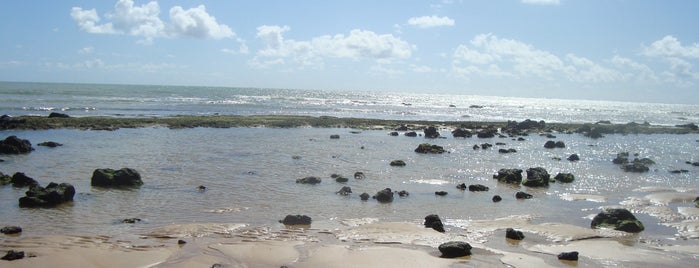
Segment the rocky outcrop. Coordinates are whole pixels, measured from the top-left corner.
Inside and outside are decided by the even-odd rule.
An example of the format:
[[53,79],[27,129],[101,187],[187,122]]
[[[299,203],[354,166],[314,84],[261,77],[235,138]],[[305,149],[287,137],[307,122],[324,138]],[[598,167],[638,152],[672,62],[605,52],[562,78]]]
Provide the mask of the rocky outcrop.
[[605,209],[593,218],[591,224],[591,228],[595,229],[598,228],[610,228],[621,231],[633,233],[637,233],[644,230],[644,226],[631,212],[626,209],[620,208],[613,208],[609,209]]
[[554,178],[556,181],[564,183],[570,183],[574,181],[574,175],[570,173],[558,173]]
[[39,146],[43,146],[53,148],[61,146],[63,146],[63,144],[51,141],[46,141],[48,142],[43,142],[36,144]]
[[433,154],[441,154],[445,152],[444,148],[442,146],[434,145],[427,143],[423,143],[418,146],[414,151],[417,153],[421,153],[426,154],[430,153]]
[[520,169],[500,169],[497,174],[493,175],[493,178],[497,179],[500,182],[507,183],[518,184],[522,182],[522,172],[524,172]]
[[516,240],[523,240],[525,237],[521,231],[516,230],[512,228],[507,228],[506,231],[506,238]]
[[101,187],[130,187],[141,186],[143,183],[141,176],[136,170],[129,168],[123,168],[118,170],[110,169],[96,169],[93,173],[91,180],[91,185]]
[[556,141],[556,142],[548,140],[544,145],[544,148],[552,149],[553,148],[564,148],[566,147],[564,142],[562,141]]
[[424,129],[424,132],[425,138],[438,138],[440,137],[440,133],[438,131],[434,126],[430,126],[430,127]]
[[393,201],[394,195],[394,194],[390,188],[384,188],[386,189],[377,192],[373,197],[373,198],[382,203],[388,203]]
[[28,153],[34,150],[34,149],[29,141],[25,139],[21,139],[14,135],[8,137],[4,140],[0,141],[0,154],[17,154]]
[[530,168],[526,170],[527,178],[521,184],[528,187],[549,187],[550,176],[548,172],[544,168],[540,167],[535,168]]
[[69,118],[70,116],[66,114],[54,112],[51,112],[48,117],[51,118]]
[[424,218],[424,226],[427,228],[431,228],[439,232],[445,232],[442,221],[441,220],[438,215],[434,214],[430,214]]
[[45,187],[36,186],[32,187],[26,192],[26,196],[19,198],[19,207],[52,207],[63,203],[72,201],[75,194],[75,189],[71,184],[65,183],[59,184],[52,182]]
[[452,241],[441,244],[438,248],[441,253],[441,257],[448,258],[455,258],[465,256],[470,256],[472,247],[469,243],[458,241]]
[[18,172],[12,176],[10,183],[11,182],[14,188],[15,187],[19,187],[17,188],[27,187],[31,187],[38,186],[38,182],[34,179],[25,175],[24,173]]
[[299,225],[311,225],[312,221],[311,217],[310,217],[306,215],[287,215],[284,219],[279,221],[281,223],[288,226]]
[[651,169],[649,167],[641,163],[637,162],[633,162],[633,163],[624,164],[621,168],[626,172],[631,172],[640,173],[647,172]]
[[472,137],[473,133],[472,135],[471,131],[459,128],[458,128],[452,131],[453,138],[468,138]]
[[413,131],[408,131],[410,132],[406,132],[404,135],[407,137],[417,137],[418,135],[417,133]]
[[307,184],[316,184],[321,183],[321,179],[317,177],[311,176],[307,176],[309,177],[306,177],[299,179],[296,180],[296,183]]

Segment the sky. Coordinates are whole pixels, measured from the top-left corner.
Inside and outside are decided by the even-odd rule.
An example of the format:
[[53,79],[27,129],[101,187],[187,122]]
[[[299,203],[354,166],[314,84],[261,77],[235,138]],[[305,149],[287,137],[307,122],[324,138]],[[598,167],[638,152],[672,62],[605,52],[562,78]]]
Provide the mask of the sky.
[[699,104],[699,0],[511,0],[489,1],[450,0],[419,1],[413,0],[386,0],[230,1],[196,0],[142,1],[137,0],[65,1],[8,0],[0,11],[0,81],[178,85],[402,92],[448,94]]

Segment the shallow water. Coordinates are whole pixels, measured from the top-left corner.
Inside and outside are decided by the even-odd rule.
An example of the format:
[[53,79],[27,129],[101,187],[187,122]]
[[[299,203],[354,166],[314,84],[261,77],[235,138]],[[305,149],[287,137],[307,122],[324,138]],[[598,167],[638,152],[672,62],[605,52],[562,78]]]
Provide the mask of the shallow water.
[[[72,183],[78,190],[73,203],[50,209],[18,208],[17,201],[26,190],[5,186],[0,188],[0,225],[20,225],[30,234],[80,234],[113,235],[126,233],[143,234],[167,225],[193,223],[243,223],[255,226],[281,226],[276,222],[288,214],[305,214],[312,217],[316,228],[339,228],[357,219],[419,222],[428,214],[437,214],[445,220],[448,228],[457,229],[463,222],[526,215],[535,223],[554,222],[589,228],[591,216],[599,212],[601,207],[627,204],[635,198],[646,200],[630,207],[648,228],[641,235],[644,239],[665,241],[669,243],[697,243],[693,239],[683,241],[677,229],[662,224],[687,219],[680,216],[667,220],[648,212],[649,208],[664,208],[676,214],[681,207],[692,207],[691,200],[676,200],[669,204],[654,204],[645,197],[652,193],[681,192],[699,196],[698,168],[684,162],[696,160],[699,135],[611,135],[596,141],[576,134],[556,134],[556,140],[565,141],[566,149],[544,149],[543,144],[549,139],[536,135],[529,135],[524,142],[507,138],[477,139],[454,139],[447,130],[440,131],[448,138],[430,140],[420,137],[392,137],[382,130],[363,131],[354,135],[350,129],[322,129],[302,128],[288,129],[242,128],[219,129],[201,128],[188,129],[142,128],[111,131],[52,130],[36,131],[2,131],[5,136],[14,135],[30,140],[36,149],[30,155],[1,155],[0,171],[6,174],[23,172],[45,185],[52,181]],[[541,166],[553,176],[560,172],[572,172],[576,178],[572,184],[553,183],[549,188],[527,188],[499,183],[491,177],[501,168],[529,168]],[[105,189],[89,186],[93,169],[130,167],[140,172],[146,184],[132,190]],[[657,161],[649,173],[625,173],[610,161],[622,150]],[[396,190],[407,190],[411,195],[388,204],[360,200],[359,194],[366,192],[371,195],[386,187]],[[443,146],[449,153],[437,155],[425,155],[412,152],[418,145],[426,142]],[[489,192],[466,192],[455,189],[458,183],[481,184],[491,187]],[[324,180],[318,185],[296,184],[295,179],[316,175]],[[533,194],[535,198],[528,200],[515,200],[514,193],[521,190]],[[473,150],[472,145],[486,143],[504,142],[488,150]],[[351,178],[347,184],[338,183],[329,177],[333,172]],[[41,147],[34,144],[49,140],[65,144],[56,148]],[[351,186],[353,193],[347,197],[334,194],[343,186]],[[408,164],[404,167],[390,167],[389,161],[401,158]],[[119,220],[134,217],[144,220],[136,224],[122,224]],[[572,152],[580,155],[581,161],[571,162],[565,160]],[[518,152],[509,154],[498,153],[498,148],[514,148]],[[490,198],[496,194],[503,196],[503,202],[493,203]],[[358,170],[367,177],[359,181],[352,177]],[[675,169],[688,169],[688,173],[670,174]],[[448,196],[435,196],[434,191],[448,191]],[[208,188],[203,192],[195,190],[200,184]],[[570,194],[585,194],[580,201]],[[339,134],[341,139],[329,139],[331,134]]]

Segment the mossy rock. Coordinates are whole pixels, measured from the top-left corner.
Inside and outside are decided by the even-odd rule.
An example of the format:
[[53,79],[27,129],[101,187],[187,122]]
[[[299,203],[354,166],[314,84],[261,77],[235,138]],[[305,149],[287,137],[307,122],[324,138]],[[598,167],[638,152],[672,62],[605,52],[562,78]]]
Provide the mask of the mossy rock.
[[390,162],[390,166],[406,166],[406,163],[402,160],[394,160]]
[[611,229],[632,233],[636,233],[640,232],[644,230],[644,226],[631,212],[626,209],[620,208],[616,208],[612,209],[605,209],[593,218],[591,225],[592,229],[601,228],[613,228]]
[[558,173],[554,178],[556,181],[564,183],[569,183],[573,182],[575,178],[573,174],[569,173]]
[[523,170],[519,169],[500,169],[497,174],[493,175],[493,178],[497,179],[499,182],[515,184],[518,184],[522,182],[522,174]]
[[96,169],[93,173],[91,180],[91,186],[108,187],[132,187],[141,186],[143,182],[140,175],[136,170],[129,168],[123,168],[118,170],[110,169]]
[[442,146],[434,145],[427,143],[423,143],[418,146],[414,151],[418,153],[429,154],[427,153],[436,154],[441,154],[445,152],[444,148]]

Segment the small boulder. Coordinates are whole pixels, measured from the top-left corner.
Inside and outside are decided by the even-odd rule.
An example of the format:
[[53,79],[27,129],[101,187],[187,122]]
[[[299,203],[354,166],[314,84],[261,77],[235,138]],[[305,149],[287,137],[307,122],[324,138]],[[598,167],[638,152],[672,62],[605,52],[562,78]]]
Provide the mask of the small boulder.
[[48,117],[51,118],[69,118],[70,116],[66,114],[54,112],[51,112]]
[[281,223],[285,225],[311,225],[312,220],[311,217],[304,215],[287,215],[284,219],[279,221]]
[[647,172],[651,169],[649,167],[639,162],[635,162],[631,163],[625,164],[621,167],[625,172],[631,172],[640,173]]
[[492,201],[496,203],[502,201],[502,200],[501,196],[497,195],[495,195],[492,197]]
[[435,195],[441,196],[445,196],[449,193],[448,192],[444,191],[437,191],[436,190]]
[[564,183],[570,183],[574,181],[574,175],[570,173],[558,173],[554,178],[556,181]]
[[438,248],[441,253],[443,258],[453,258],[471,255],[471,251],[472,247],[469,243],[458,241],[452,241],[441,244]]
[[21,259],[25,257],[25,255],[24,251],[19,251],[9,250],[6,255],[1,258],[0,259],[10,261]]
[[424,129],[424,132],[425,138],[439,138],[440,136],[440,134],[434,126],[430,126],[430,127]]
[[38,186],[38,182],[34,179],[25,175],[24,173],[18,172],[12,176],[10,183],[11,182],[14,188],[15,187],[19,187],[17,188]]
[[436,154],[441,154],[445,152],[444,148],[442,146],[427,144],[429,143],[423,143],[418,146],[414,151],[418,153],[422,153],[425,154],[429,153]]
[[7,234],[17,234],[22,232],[22,228],[18,226],[7,226],[0,229],[0,233]]
[[389,136],[395,136],[393,137],[398,136],[399,136],[399,133],[394,131],[392,132],[391,133],[390,131]]
[[335,177],[336,182],[341,183],[345,183],[349,181],[349,179],[345,177],[341,176],[336,176],[338,177]]
[[578,261],[578,257],[579,253],[577,251],[573,251],[571,252],[563,252],[559,254],[558,254],[557,258],[560,260],[573,261]]
[[362,172],[355,172],[354,174],[354,178],[357,179],[365,179],[366,177],[364,173]]
[[17,154],[28,153],[34,150],[29,141],[25,139],[21,139],[14,135],[8,137],[4,140],[0,141],[0,154]]
[[493,175],[493,178],[497,179],[500,182],[507,183],[518,184],[522,182],[522,172],[524,172],[520,169],[500,169],[497,174]]
[[331,135],[330,138],[331,139],[339,139],[340,137],[340,135],[334,134],[335,135]]
[[550,176],[548,172],[544,168],[540,167],[530,168],[526,170],[527,176],[526,180],[522,181],[522,185],[529,187],[549,187]]
[[346,196],[352,193],[352,191],[350,187],[348,186],[343,186],[340,190],[335,193],[341,195]]
[[525,237],[521,231],[516,230],[512,228],[507,228],[506,231],[506,238],[512,239],[515,240],[523,240]]
[[75,189],[71,184],[65,183],[59,184],[52,182],[45,187],[35,186],[31,187],[26,193],[26,196],[19,198],[19,207],[52,207],[67,202],[72,201],[75,194]]
[[506,154],[510,153],[514,153],[517,152],[516,149],[511,148],[509,149],[499,149],[498,152],[501,153]]
[[625,164],[629,162],[629,153],[627,152],[620,152],[622,153],[617,153],[616,158],[615,158],[611,161],[615,164]]
[[121,223],[130,224],[134,224],[138,222],[143,221],[139,218],[128,218],[121,220]]
[[468,130],[458,128],[453,131],[452,132],[453,137],[456,138],[468,138],[472,137],[473,134]]
[[455,187],[460,190],[464,190],[468,188],[465,183],[460,183],[462,184],[459,184]]
[[515,194],[516,199],[530,199],[534,197],[530,194],[520,191]]
[[367,201],[370,197],[370,195],[369,194],[365,192],[366,193],[362,193],[360,196],[360,199],[363,201]]
[[390,162],[390,166],[398,166],[403,167],[401,166],[406,166],[406,163],[402,160],[394,160]]
[[48,142],[43,142],[36,144],[39,146],[43,146],[53,148],[61,146],[63,146],[63,144],[51,141],[46,141]]
[[577,161],[581,160],[580,159],[579,155],[575,154],[572,154],[566,159],[572,162]]
[[631,212],[626,209],[620,208],[612,208],[610,209],[605,209],[593,218],[591,224],[591,228],[595,229],[598,228],[612,228],[616,230],[632,233],[636,233],[640,232],[644,230],[644,226]]
[[477,184],[473,185],[469,185],[468,187],[469,191],[473,192],[480,191],[488,191],[489,189],[489,187],[480,184]]
[[321,179],[317,177],[313,176],[309,176],[301,179],[297,179],[296,182],[296,183],[307,184],[316,184],[321,183]]
[[141,186],[143,183],[141,176],[136,170],[129,168],[123,168],[118,170],[110,169],[96,169],[93,173],[91,180],[91,186],[108,187],[120,187],[124,186],[129,187]]
[[424,226],[427,228],[431,228],[439,232],[445,232],[442,221],[441,220],[438,215],[434,214],[431,214],[425,217]]
[[384,188],[386,189],[377,192],[373,197],[373,198],[382,203],[388,203],[393,201],[394,194],[390,188]]
[[407,137],[416,137],[419,135],[416,132],[412,131],[408,132],[407,131],[404,135]]
[[405,190],[400,190],[402,191],[398,191],[397,193],[399,196],[400,197],[404,198],[409,196],[409,192],[408,192]]
[[498,131],[488,130],[482,130],[478,132],[476,136],[479,138],[493,138],[497,132]]

